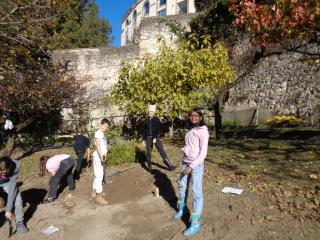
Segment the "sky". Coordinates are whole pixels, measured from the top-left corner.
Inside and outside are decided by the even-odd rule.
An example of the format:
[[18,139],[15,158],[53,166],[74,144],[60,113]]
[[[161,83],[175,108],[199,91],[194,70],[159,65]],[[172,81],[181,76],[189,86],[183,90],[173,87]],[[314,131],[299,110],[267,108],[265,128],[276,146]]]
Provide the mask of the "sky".
[[96,0],[97,5],[98,3],[99,9],[99,16],[102,17],[106,18],[108,20],[112,27],[112,36],[114,36],[114,40],[111,46],[118,47],[120,46],[121,42],[121,20],[125,13],[126,13],[136,0]]

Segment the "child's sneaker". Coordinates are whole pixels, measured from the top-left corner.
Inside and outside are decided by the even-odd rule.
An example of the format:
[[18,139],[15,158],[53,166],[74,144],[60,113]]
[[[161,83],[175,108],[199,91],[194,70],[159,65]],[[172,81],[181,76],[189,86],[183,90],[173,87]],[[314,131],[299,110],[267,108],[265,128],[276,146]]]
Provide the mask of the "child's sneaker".
[[[91,194],[91,198],[94,199],[95,199],[97,195],[96,192],[92,192]],[[104,197],[105,195],[106,197],[106,195],[103,191],[100,195]]]
[[25,233],[29,231],[29,230],[25,225],[23,222],[20,222],[16,223],[16,233]]
[[48,198],[42,202],[42,204],[46,204],[54,202],[56,200],[53,198]]
[[107,205],[108,203],[106,199],[101,195],[97,195],[95,199],[96,203],[100,204],[101,205]]

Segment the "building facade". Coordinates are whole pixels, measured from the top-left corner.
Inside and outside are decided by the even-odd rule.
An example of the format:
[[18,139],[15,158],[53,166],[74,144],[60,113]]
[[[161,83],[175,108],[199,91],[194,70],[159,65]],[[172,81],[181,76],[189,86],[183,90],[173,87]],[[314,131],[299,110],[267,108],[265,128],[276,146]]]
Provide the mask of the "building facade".
[[126,13],[122,19],[121,44],[121,46],[128,45],[131,43],[136,42],[134,38],[137,37],[136,31],[137,33],[141,20],[144,18],[156,16],[164,16],[181,14],[186,13],[195,13],[195,9],[194,0],[137,0],[133,5]]

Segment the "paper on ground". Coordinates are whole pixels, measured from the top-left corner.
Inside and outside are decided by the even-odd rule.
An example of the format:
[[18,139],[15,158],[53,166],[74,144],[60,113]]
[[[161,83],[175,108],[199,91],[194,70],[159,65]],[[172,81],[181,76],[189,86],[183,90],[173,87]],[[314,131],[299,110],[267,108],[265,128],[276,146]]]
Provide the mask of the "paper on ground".
[[57,231],[59,231],[59,229],[51,225],[52,226],[50,226],[47,228],[43,230],[42,231],[43,234],[49,235]]
[[243,191],[243,189],[239,189],[230,187],[224,187],[221,191],[224,193],[232,193],[240,195]]

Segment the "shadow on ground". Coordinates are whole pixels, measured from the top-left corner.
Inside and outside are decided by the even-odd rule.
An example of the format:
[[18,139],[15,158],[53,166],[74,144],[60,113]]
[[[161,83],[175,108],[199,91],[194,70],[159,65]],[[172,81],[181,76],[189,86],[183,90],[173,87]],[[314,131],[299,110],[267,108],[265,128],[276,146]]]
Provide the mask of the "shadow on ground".
[[45,196],[47,192],[47,190],[43,189],[32,188],[21,192],[21,194],[24,205],[27,205],[28,204],[29,206],[25,212],[24,214],[25,222],[27,223],[33,216],[36,211],[39,204],[43,201]]

